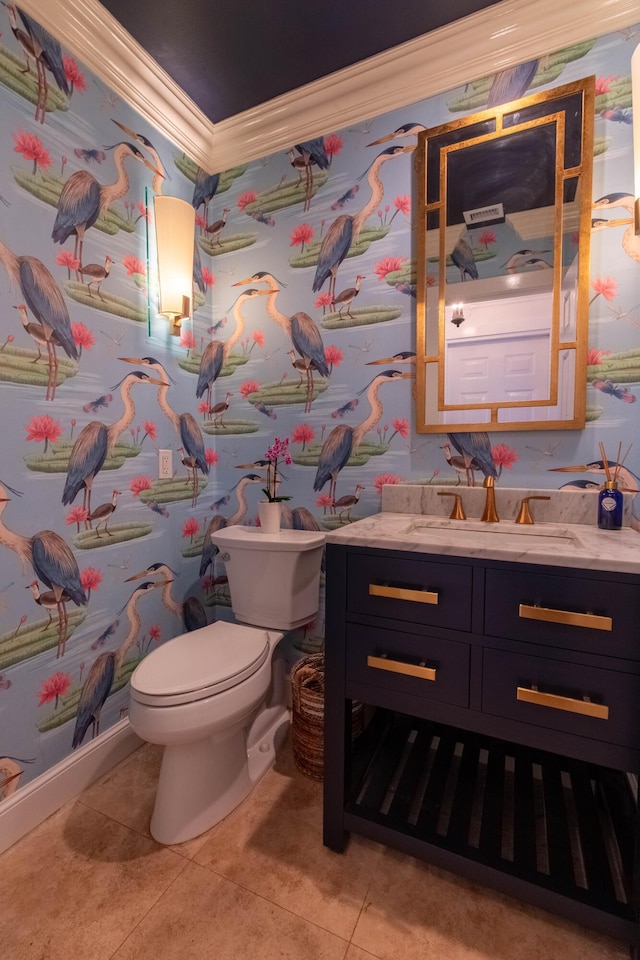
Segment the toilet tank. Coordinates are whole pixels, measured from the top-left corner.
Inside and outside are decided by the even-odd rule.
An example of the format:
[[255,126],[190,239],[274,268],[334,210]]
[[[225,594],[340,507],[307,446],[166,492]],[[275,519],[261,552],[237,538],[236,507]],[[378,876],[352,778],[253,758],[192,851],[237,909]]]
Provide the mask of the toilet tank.
[[210,538],[219,549],[226,568],[233,612],[238,620],[245,623],[282,630],[294,629],[312,620],[319,609],[319,583],[325,536],[320,531],[282,530],[274,534],[266,534],[258,528],[237,525],[215,531]]

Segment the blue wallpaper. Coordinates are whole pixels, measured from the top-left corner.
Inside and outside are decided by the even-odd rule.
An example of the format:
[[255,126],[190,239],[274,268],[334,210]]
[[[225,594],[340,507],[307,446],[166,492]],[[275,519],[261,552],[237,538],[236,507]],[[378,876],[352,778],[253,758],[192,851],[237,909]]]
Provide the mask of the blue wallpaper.
[[[278,493],[285,496],[285,525],[327,530],[379,510],[383,482],[464,483],[446,435],[419,435],[413,429],[413,352],[415,348],[414,182],[411,152],[416,131],[482,108],[498,85],[488,78],[209,178],[63,50],[52,48],[47,109],[11,24],[8,7],[0,15],[0,224],[0,392],[3,402],[0,507],[0,759],[0,798],[44,771],[99,732],[127,713],[127,680],[139,659],[157,643],[230,611],[224,566],[205,533],[228,523],[255,523],[268,476],[267,452],[277,438],[287,440],[292,463],[283,465]],[[594,74],[597,82],[593,201],[609,198],[594,208],[587,400],[590,420],[583,431],[530,431],[489,435],[471,474],[494,473],[502,485],[551,487],[601,482],[600,440],[612,459],[637,437],[637,394],[640,389],[640,249],[627,224],[605,224],[625,217],[633,185],[629,60],[638,36],[631,30],[562,50],[520,71],[529,92]],[[194,319],[176,340],[154,310],[156,284],[153,249],[147,270],[145,190],[180,196],[197,206]],[[293,651],[318,649],[322,645],[323,615],[292,639]],[[633,446],[620,477],[624,488],[639,492],[640,448]],[[334,297],[324,263],[346,234],[352,245],[337,266]],[[174,476],[158,480],[158,449],[172,450]],[[147,331],[147,293],[151,302],[151,326]]]

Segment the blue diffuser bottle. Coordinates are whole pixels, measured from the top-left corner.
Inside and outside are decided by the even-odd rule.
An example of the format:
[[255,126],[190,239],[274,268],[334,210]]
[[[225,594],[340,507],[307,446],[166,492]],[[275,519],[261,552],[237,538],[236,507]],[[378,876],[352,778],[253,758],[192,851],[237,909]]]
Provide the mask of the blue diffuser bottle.
[[598,528],[605,530],[618,530],[622,528],[623,505],[623,497],[622,493],[618,488],[617,481],[611,480],[607,480],[600,491],[598,497]]

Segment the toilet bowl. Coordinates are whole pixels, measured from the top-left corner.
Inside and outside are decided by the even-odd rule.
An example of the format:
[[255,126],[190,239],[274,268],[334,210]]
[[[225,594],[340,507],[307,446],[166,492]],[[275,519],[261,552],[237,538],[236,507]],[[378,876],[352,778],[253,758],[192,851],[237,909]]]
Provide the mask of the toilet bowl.
[[[209,829],[238,805],[273,764],[277,748],[289,724],[285,665],[276,648],[285,631],[308,621],[317,613],[320,566],[325,535],[303,531],[285,531],[269,536],[254,528],[230,527],[223,538],[215,537],[226,563],[233,610],[244,623],[217,622],[169,641],[150,653],[137,667],[131,676],[129,718],[135,732],[146,741],[165,746],[150,829],[155,840],[167,844],[183,842]],[[238,580],[241,612],[235,610],[234,585]],[[245,624],[258,614],[265,621],[254,627]]]

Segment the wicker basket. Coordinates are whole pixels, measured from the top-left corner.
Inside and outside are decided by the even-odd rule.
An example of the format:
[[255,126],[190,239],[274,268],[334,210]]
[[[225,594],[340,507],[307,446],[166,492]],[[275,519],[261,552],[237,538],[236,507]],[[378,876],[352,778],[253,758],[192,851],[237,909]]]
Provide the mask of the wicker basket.
[[[291,670],[292,699],[293,710],[292,731],[293,752],[296,765],[307,777],[317,780],[323,780],[324,736],[324,654],[314,654],[298,661]],[[354,701],[352,709],[352,740],[361,734],[363,728],[363,704]]]

